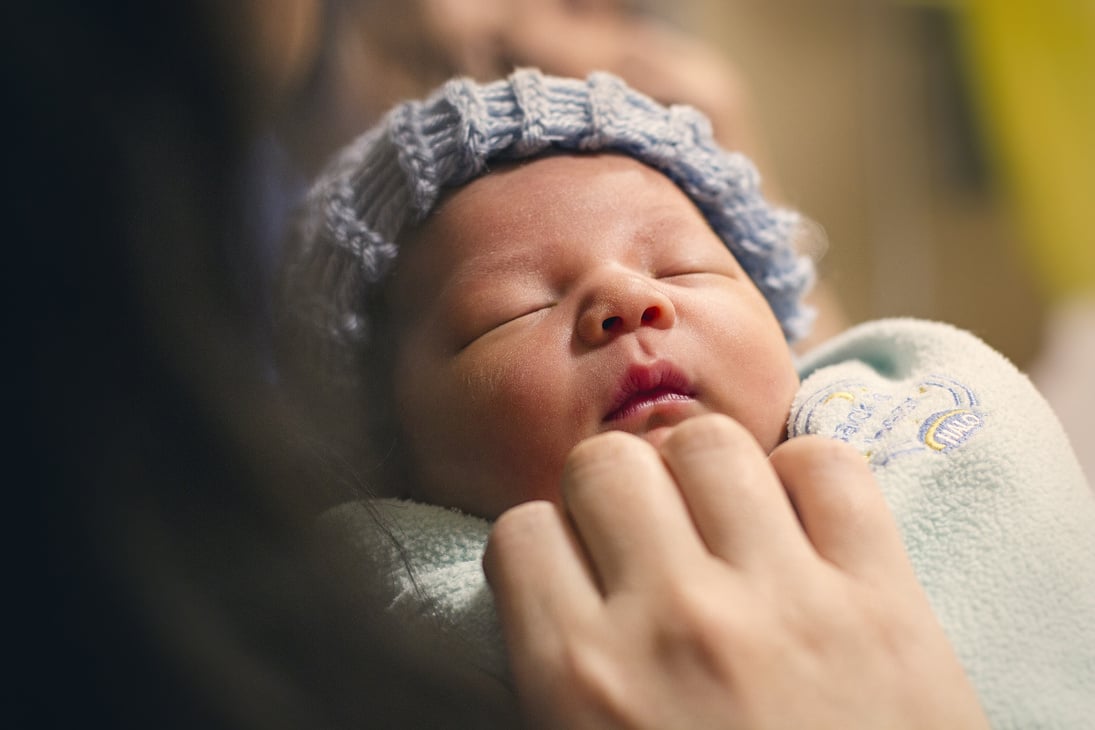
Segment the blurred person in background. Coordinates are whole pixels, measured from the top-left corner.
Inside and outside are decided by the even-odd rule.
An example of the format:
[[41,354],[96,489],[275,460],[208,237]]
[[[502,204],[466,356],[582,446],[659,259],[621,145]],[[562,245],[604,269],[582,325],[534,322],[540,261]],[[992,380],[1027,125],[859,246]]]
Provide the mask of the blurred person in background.
[[728,58],[718,50],[654,15],[644,4],[622,0],[484,0],[472,3],[455,0],[415,0],[398,8],[375,0],[350,0],[340,5],[340,25],[332,33],[325,63],[329,63],[323,133],[301,126],[297,133],[323,143],[300,143],[317,151],[308,160],[321,163],[335,149],[375,121],[382,112],[399,101],[419,97],[452,76],[466,75],[482,82],[502,77],[518,66],[532,66],[552,75],[583,77],[593,70],[609,71],[663,104],[684,103],[697,107],[713,120],[717,139],[726,147],[743,151],[754,159],[762,157],[761,143],[751,115],[747,84]]
[[361,727],[393,707],[413,707],[425,723],[445,716],[446,696],[411,678],[377,642],[348,646],[333,618],[333,587],[317,578],[300,530],[321,505],[306,479],[314,462],[299,445],[302,425],[271,392],[256,337],[254,308],[238,277],[254,248],[243,230],[254,198],[252,146],[309,88],[327,15],[322,2],[94,6],[62,0],[45,1],[4,11],[9,33],[2,64],[13,141],[6,168],[16,185],[6,199],[11,257],[6,261],[5,310],[12,333],[6,404],[17,432],[7,483],[13,486],[11,555],[19,555],[11,595],[18,598],[16,724],[49,727],[80,724],[117,727]]

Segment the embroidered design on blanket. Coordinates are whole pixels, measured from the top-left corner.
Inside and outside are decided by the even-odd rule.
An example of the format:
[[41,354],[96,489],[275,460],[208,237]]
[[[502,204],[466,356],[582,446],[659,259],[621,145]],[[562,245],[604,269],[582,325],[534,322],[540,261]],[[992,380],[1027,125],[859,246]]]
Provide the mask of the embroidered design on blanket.
[[902,383],[888,389],[873,387],[867,381],[855,378],[838,380],[822,388],[801,403],[790,419],[790,435],[817,434],[844,441],[858,448],[874,467],[883,466],[898,458],[914,453],[954,451],[964,445],[985,426],[985,414],[979,407],[979,399],[973,390],[950,377],[932,375],[911,384]]

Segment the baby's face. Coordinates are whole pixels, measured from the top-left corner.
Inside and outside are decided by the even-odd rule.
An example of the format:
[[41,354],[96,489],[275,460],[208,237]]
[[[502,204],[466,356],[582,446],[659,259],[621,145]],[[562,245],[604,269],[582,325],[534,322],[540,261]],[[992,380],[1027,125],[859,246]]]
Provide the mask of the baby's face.
[[515,504],[538,498],[558,501],[560,473],[569,450],[582,439],[611,429],[649,437],[692,416],[718,411],[740,421],[768,452],[784,438],[786,417],[799,382],[785,338],[765,299],[689,199],[666,177],[627,156],[551,156],[497,170],[453,192],[402,249],[390,295],[396,344],[394,378],[397,418],[415,483],[409,491],[416,498],[492,518]]

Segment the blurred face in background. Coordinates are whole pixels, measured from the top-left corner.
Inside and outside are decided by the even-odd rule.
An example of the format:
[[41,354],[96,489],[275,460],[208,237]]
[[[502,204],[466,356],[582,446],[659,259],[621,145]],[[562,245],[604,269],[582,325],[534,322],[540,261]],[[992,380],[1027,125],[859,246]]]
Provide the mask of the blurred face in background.
[[225,69],[236,73],[238,90],[247,98],[241,99],[256,119],[267,123],[305,81],[313,69],[320,52],[327,12],[325,0],[244,0],[240,2],[224,3],[206,0],[210,34],[218,40],[227,58]]

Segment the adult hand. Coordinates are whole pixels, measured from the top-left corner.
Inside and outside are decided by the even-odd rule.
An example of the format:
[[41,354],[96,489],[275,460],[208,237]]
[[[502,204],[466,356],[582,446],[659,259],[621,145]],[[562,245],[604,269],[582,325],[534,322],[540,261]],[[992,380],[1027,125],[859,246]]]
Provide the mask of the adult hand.
[[484,561],[488,579],[495,593],[519,697],[530,725],[566,728],[824,728],[984,728],[988,726],[971,686],[933,614],[905,554],[897,529],[864,459],[843,444],[810,436],[783,443],[768,459],[745,429],[724,416],[703,416],[678,425],[657,447],[626,433],[607,433],[581,443],[571,454],[563,480],[563,508],[544,502],[525,503],[503,514],[493,528]]

